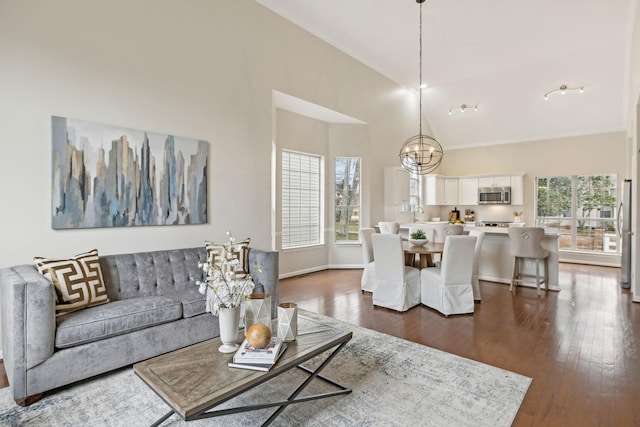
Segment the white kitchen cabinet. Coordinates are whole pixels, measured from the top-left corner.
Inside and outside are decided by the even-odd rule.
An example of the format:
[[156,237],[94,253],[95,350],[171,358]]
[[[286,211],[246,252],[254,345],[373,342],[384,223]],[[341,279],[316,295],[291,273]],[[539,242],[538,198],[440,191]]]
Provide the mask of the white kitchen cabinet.
[[429,175],[424,178],[423,184],[424,190],[423,199],[426,205],[458,205],[458,179],[456,178],[433,175]]
[[458,178],[458,204],[462,206],[472,206],[478,204],[478,184],[479,180],[475,177],[471,178]]
[[478,178],[478,187],[507,187],[511,186],[511,176],[487,176]]
[[440,205],[444,203],[444,178],[439,176],[433,175],[428,175],[423,178],[423,187],[424,191],[423,198],[425,205]]
[[511,205],[524,205],[524,177],[521,175],[515,175],[510,177],[511,195]]
[[459,189],[458,178],[444,178],[444,205],[457,205],[458,203]]
[[400,167],[389,167],[384,169],[384,203],[387,205],[393,205],[408,204],[410,199],[409,196],[410,193],[409,188],[410,185],[409,180],[409,172]]

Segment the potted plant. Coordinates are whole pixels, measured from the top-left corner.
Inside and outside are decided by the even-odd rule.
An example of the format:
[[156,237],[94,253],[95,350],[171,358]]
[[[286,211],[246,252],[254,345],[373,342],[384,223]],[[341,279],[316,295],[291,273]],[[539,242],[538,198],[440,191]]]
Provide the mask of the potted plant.
[[428,241],[425,234],[423,230],[419,229],[414,232],[410,234],[410,238],[409,241],[412,245],[417,246],[421,246],[425,245]]

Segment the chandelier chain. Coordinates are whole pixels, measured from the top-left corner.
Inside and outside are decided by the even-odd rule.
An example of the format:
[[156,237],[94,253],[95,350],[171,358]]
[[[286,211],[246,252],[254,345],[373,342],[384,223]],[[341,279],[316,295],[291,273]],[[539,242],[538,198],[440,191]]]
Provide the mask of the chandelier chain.
[[419,88],[418,86],[419,92],[419,135],[422,135],[422,8],[423,2],[419,2],[420,6],[419,5],[420,10],[419,25]]
[[422,90],[423,86],[422,79],[422,59],[423,46],[422,33],[423,21],[422,4],[426,0],[416,0],[420,7],[419,14],[419,109],[419,133],[408,139],[404,143],[400,151],[399,155],[402,167],[410,173],[424,175],[434,171],[441,163],[443,156],[443,152],[442,147],[436,139],[430,136],[423,135],[422,126]]

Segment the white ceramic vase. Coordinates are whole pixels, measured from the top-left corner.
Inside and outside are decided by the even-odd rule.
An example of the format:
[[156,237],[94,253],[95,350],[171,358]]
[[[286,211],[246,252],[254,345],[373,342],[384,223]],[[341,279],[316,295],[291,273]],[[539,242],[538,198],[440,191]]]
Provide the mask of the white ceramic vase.
[[297,304],[293,303],[282,303],[278,305],[278,335],[283,341],[288,342],[295,341],[297,336],[297,310],[298,312]]
[[232,308],[219,308],[219,312],[218,317],[219,317],[220,337],[222,344],[218,349],[221,353],[231,353],[237,350],[238,346],[238,336],[240,316],[240,307],[234,307]]
[[271,312],[271,299],[270,295],[262,293],[257,293],[249,296],[248,299],[243,302],[245,308],[244,313],[245,318],[244,322],[245,332],[246,336],[248,328],[255,323],[262,323],[271,328]]

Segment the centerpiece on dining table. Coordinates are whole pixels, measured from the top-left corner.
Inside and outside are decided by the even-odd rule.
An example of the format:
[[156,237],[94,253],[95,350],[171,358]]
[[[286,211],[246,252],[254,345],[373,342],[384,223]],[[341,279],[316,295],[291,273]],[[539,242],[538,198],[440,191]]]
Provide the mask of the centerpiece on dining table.
[[410,234],[409,242],[414,246],[424,246],[428,241],[424,231],[420,229],[418,229]]

